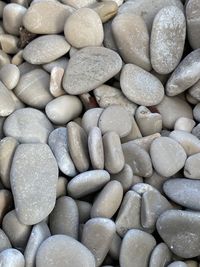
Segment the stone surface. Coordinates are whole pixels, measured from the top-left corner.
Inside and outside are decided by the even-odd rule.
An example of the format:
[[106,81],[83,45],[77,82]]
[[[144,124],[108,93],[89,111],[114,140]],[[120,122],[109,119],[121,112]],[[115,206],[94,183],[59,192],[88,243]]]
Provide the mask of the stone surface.
[[111,180],[115,180],[121,183],[122,186],[124,191],[126,192],[132,185],[134,180],[133,177],[133,172],[131,167],[129,166],[131,165],[125,164],[123,169],[118,173],[116,174],[112,174],[111,176]]
[[165,264],[169,264],[172,260],[172,254],[168,247],[165,243],[161,243],[157,245],[152,252],[150,259],[149,266],[150,267],[163,267],[167,265]]
[[77,9],[88,6],[96,2],[96,0],[62,0],[61,2],[65,4],[73,7]]
[[1,96],[0,101],[0,115],[1,117],[5,117],[11,114],[15,109],[15,105],[14,101],[11,96],[8,90],[2,82],[0,80],[0,92]]
[[10,248],[5,250],[0,253],[0,261],[2,266],[9,267],[25,267],[25,262],[23,254],[18,250],[16,249]]
[[176,261],[172,262],[172,263],[167,266],[169,267],[187,267],[188,265],[182,261]]
[[102,22],[103,23],[104,23],[110,20],[116,14],[118,10],[118,6],[116,2],[114,1],[104,1],[99,3],[100,2],[93,3],[92,5],[88,6],[93,9],[99,16]]
[[195,125],[196,124],[194,120],[187,118],[182,117],[178,119],[177,119],[174,126],[174,130],[180,130],[188,132],[191,132]]
[[1,228],[0,231],[0,252],[1,252],[6,249],[11,248],[11,244],[10,241],[5,233]]
[[88,110],[83,114],[81,122],[82,126],[87,133],[89,133],[93,127],[97,127],[98,125],[98,123],[100,116],[104,110],[103,108],[93,108]]
[[0,70],[0,79],[4,84],[7,88],[11,90],[15,88],[18,82],[20,77],[20,73],[19,69],[16,65],[12,64],[5,64]]
[[[2,189],[0,191],[0,222],[1,224],[4,217],[13,207],[13,197],[10,191],[5,189]],[[1,187],[3,188],[3,186]]]
[[200,179],[200,171],[199,167],[200,159],[200,153],[197,153],[188,157],[185,163],[184,170],[184,176],[191,179]]

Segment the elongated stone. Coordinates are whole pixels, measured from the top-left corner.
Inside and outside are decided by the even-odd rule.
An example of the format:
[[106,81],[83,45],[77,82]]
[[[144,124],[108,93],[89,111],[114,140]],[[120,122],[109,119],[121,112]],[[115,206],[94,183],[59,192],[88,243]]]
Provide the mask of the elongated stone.
[[0,81],[0,92],[1,96],[0,101],[0,115],[1,117],[5,117],[11,114],[15,109],[15,105],[14,101],[9,93],[8,89],[6,88],[4,84]]
[[3,66],[0,71],[0,79],[4,84],[7,88],[11,90],[14,89],[19,81],[20,76],[20,72],[18,67],[16,65],[12,64],[7,64]]

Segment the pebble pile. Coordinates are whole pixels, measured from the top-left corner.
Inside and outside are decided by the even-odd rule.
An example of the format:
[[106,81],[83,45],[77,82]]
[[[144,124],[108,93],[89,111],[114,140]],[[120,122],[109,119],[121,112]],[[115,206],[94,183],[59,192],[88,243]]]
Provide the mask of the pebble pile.
[[0,267],[200,267],[200,0],[20,0],[0,1]]

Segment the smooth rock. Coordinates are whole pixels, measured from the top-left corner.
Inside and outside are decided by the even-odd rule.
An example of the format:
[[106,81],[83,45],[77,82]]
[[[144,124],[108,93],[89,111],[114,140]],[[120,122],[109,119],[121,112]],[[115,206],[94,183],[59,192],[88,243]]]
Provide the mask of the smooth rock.
[[147,106],[151,106],[159,104],[162,100],[164,96],[164,89],[162,83],[154,76],[150,73],[139,67],[133,64],[127,64],[123,67],[120,78],[120,83],[122,91],[127,98],[133,102],[139,105]]
[[144,193],[152,191],[155,191],[155,188],[148,184],[144,183],[138,183],[134,185],[133,185],[131,189],[132,190],[136,192],[137,193],[142,196]]
[[16,211],[18,217],[21,222],[28,225],[32,225],[37,223],[43,220],[50,214],[54,207],[56,199],[56,190],[58,175],[58,169],[56,160],[53,155],[48,145],[44,144],[22,144],[17,147],[13,160],[10,176],[11,184],[11,188],[13,193]]
[[174,130],[180,130],[188,132],[191,132],[195,125],[196,124],[194,120],[187,118],[182,117],[178,119],[177,119],[174,126]]
[[43,64],[48,63],[64,55],[69,51],[70,47],[70,46],[66,41],[64,37],[60,35],[44,35],[37,38],[32,41],[24,48],[23,52],[23,56],[26,61],[32,64]]
[[152,176],[145,179],[145,183],[146,183],[157,189],[158,191],[162,193],[163,191],[163,183],[169,178],[164,177],[160,175],[156,172],[153,172]]
[[197,122],[200,122],[200,103],[197,103],[194,108],[193,110],[193,114],[194,118]]
[[157,245],[152,252],[150,259],[149,266],[150,267],[163,267],[170,263],[172,260],[172,254],[168,247],[165,243],[161,243]]
[[59,176],[57,184],[56,195],[56,197],[57,199],[63,196],[66,196],[67,194],[67,187],[68,181],[65,177]]
[[68,63],[69,59],[64,56],[62,57],[61,57],[55,60],[50,62],[51,63],[47,63],[42,66],[44,69],[45,70],[50,73],[51,73],[54,68],[56,67],[64,69],[67,68]]
[[0,50],[0,67],[1,67],[7,64],[11,63],[11,60],[9,55],[2,50]]
[[0,252],[9,248],[11,248],[11,244],[10,241],[5,233],[1,228],[0,230]]
[[173,262],[166,267],[187,267],[187,264],[182,261],[175,261]]
[[131,167],[129,166],[131,165],[125,164],[123,169],[120,172],[116,174],[112,174],[111,176],[111,180],[115,180],[121,183],[122,186],[124,191],[125,192],[129,190],[133,183],[133,172]]
[[130,133],[126,136],[122,138],[121,137],[121,142],[124,143],[134,140],[137,140],[142,137],[142,135],[138,126],[135,120],[134,115],[132,118],[132,127]]
[[23,254],[18,250],[16,249],[10,248],[5,250],[0,253],[0,262],[2,266],[3,267],[25,267],[25,262]]
[[64,75],[63,82],[63,86],[66,92],[73,95],[82,94],[90,91],[96,88],[104,83],[116,75],[121,69],[122,65],[122,61],[119,55],[115,52],[109,49],[102,47],[87,47],[78,51],[69,61],[69,63]]
[[162,137],[155,139],[152,143],[150,149],[150,154],[152,161],[152,163],[156,171],[156,172],[165,177],[169,177],[173,175],[183,168],[184,165],[186,160],[186,154],[182,146],[177,142],[171,138],[167,137]]
[[102,1],[104,2],[97,2],[89,6],[91,8],[98,14],[103,24],[104,23],[108,21],[113,17],[115,16],[118,10],[118,6],[116,2],[114,1],[106,1],[108,2]]
[[50,122],[42,112],[38,110],[31,108],[25,108],[17,110],[6,119],[4,123],[4,132],[6,136],[10,136],[15,138],[18,142],[23,143],[45,143],[47,142],[48,136],[53,129],[53,127]]
[[[13,35],[7,34],[1,34],[0,37],[0,42],[1,48],[5,53],[10,54],[16,54],[19,50],[18,46],[19,38]],[[6,62],[6,64],[10,63],[11,62]]]
[[0,115],[1,117],[5,117],[11,114],[15,109],[15,105],[14,101],[9,93],[8,89],[6,88],[4,84],[0,81],[0,96],[1,94],[0,103]]
[[5,189],[1,189],[0,192],[0,222],[1,224],[4,217],[13,207],[13,197],[10,191]]
[[82,126],[87,133],[89,134],[89,133],[92,129],[93,127],[97,127],[98,125],[98,123],[100,116],[104,110],[103,108],[93,108],[88,110],[83,114],[82,119]]
[[89,202],[84,201],[76,200],[76,203],[78,208],[79,216],[79,220],[80,224],[83,224],[87,222],[90,218],[90,214],[92,206]]
[[200,171],[199,167],[200,159],[200,153],[199,153],[192,155],[188,157],[185,163],[184,170],[184,176],[191,179],[200,179]]
[[11,63],[14,65],[18,66],[23,63],[23,49],[19,50],[12,58]]
[[136,145],[143,149],[149,153],[150,147],[153,141],[162,135],[160,133],[156,133],[148,136],[142,137],[140,137],[131,141],[125,143],[132,145],[130,144],[132,144]]
[[52,96],[57,97],[64,95],[65,95],[65,92],[62,86],[62,81],[64,73],[64,68],[55,66],[55,67],[52,68],[50,78],[50,85],[49,90],[52,95]]
[[18,82],[20,77],[20,73],[19,69],[16,65],[12,64],[5,64],[0,70],[0,79],[8,89],[13,90],[11,89],[15,88]]
[[112,20],[109,21],[103,24],[104,30],[104,41],[103,43],[105,47],[112,50],[117,52],[118,51],[114,38],[112,31]]
[[193,86],[189,88],[188,92],[189,96],[196,100],[197,102],[197,104],[200,100],[200,81],[198,80]]
[[74,7],[76,9],[77,9],[88,6],[96,2],[96,0],[61,0],[61,2],[67,5]]
[[36,256],[36,267],[53,267],[57,266],[62,267],[80,267],[81,265],[85,267],[95,267],[95,261],[94,257],[90,251],[83,245],[81,243],[70,237],[65,235],[54,235],[45,240],[41,245],[38,250]]
[[192,133],[192,134],[200,139],[200,123],[198,124],[197,125],[197,126],[193,128]]

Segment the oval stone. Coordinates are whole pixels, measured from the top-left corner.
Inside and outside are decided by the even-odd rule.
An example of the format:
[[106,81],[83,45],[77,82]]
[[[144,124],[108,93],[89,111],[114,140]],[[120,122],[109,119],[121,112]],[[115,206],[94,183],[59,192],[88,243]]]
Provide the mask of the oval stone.
[[150,258],[149,267],[162,267],[166,266],[166,264],[170,263],[172,259],[172,254],[168,247],[165,243],[159,243],[154,249],[152,253]]
[[5,117],[11,114],[15,109],[15,103],[10,94],[8,90],[2,82],[0,80],[0,96],[1,94],[0,101],[0,115],[1,117]]
[[16,65],[12,64],[5,64],[0,70],[0,79],[8,89],[13,90],[11,89],[15,88],[18,82],[20,77],[20,73],[19,69]]
[[166,267],[188,267],[188,266],[185,262],[181,261],[175,261],[173,262]]
[[0,230],[0,252],[2,252],[4,250],[12,247],[10,241],[5,233],[1,228]]
[[96,88],[116,75],[121,69],[122,65],[122,61],[119,55],[115,52],[109,49],[102,47],[87,47],[78,51],[69,61],[68,67],[66,69],[63,80],[63,86],[65,90],[69,94],[76,95],[85,93],[90,91]]
[[93,127],[97,127],[98,125],[98,123],[100,116],[104,110],[103,108],[93,108],[88,110],[83,114],[81,124],[85,131],[89,134],[89,133],[92,129]]
[[164,88],[162,84],[155,76],[141,68],[133,64],[127,64],[123,67],[120,78],[120,83],[122,91],[127,98],[137,104],[145,106],[150,106],[159,104],[162,100],[164,96]]
[[184,176],[191,179],[200,179],[200,170],[199,166],[200,160],[200,153],[197,153],[188,157],[185,163],[184,170]]
[[11,188],[13,193],[16,211],[18,217],[21,222],[27,225],[32,225],[37,223],[45,219],[50,213],[53,209],[55,204],[56,198],[56,189],[58,177],[58,170],[57,163],[48,145],[44,144],[20,144],[17,148],[14,156],[10,174],[11,184]]
[[7,267],[7,266],[18,267],[23,267],[25,266],[25,262],[23,254],[18,250],[16,249],[10,248],[5,250],[0,253],[0,261],[1,265]]

